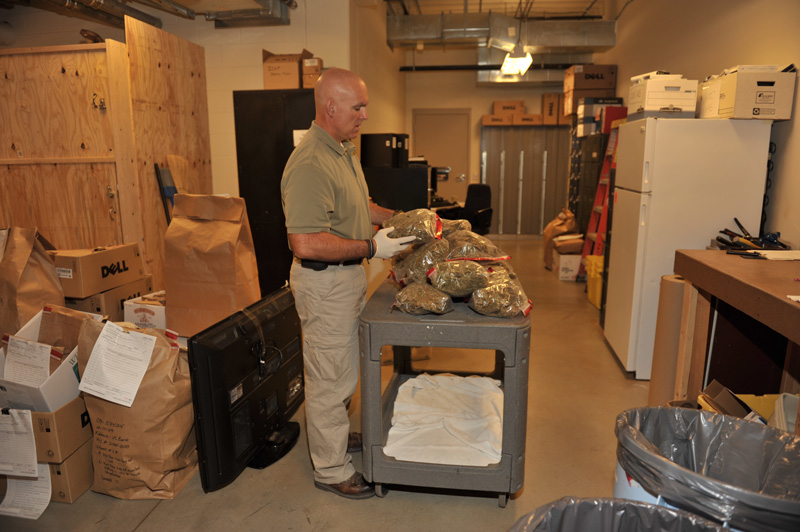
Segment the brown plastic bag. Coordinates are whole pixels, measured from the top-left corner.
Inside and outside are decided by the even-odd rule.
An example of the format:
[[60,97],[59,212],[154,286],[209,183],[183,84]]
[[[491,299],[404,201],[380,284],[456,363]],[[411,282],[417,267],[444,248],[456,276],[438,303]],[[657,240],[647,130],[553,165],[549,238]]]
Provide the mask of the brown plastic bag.
[[165,278],[167,327],[182,336],[189,337],[261,299],[256,258],[244,198],[207,195],[179,194],[175,197],[173,217],[165,236]]
[[45,250],[53,247],[38,234],[37,228],[13,228],[0,230],[0,333],[15,333],[49,303],[64,306],[63,290],[53,262]]
[[[123,499],[170,499],[175,497],[191,478],[196,470],[197,458],[189,367],[187,353],[158,329],[141,329],[136,331],[157,337],[149,365],[131,407],[123,406],[86,393],[85,400],[93,428],[93,452],[94,482],[91,490]],[[86,320],[81,327],[78,350],[78,365],[80,374],[84,373],[97,339],[105,325],[94,320]]]
[[576,222],[574,214],[568,208],[562,208],[562,212],[557,215],[545,228],[543,232],[544,246],[544,260],[545,268],[550,270],[552,266],[553,248],[554,250],[553,238],[563,234],[575,232]]

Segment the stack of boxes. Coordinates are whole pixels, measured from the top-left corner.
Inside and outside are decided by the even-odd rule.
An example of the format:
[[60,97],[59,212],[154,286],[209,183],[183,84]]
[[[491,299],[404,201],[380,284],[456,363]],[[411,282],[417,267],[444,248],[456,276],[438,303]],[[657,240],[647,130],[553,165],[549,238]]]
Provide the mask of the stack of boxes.
[[536,115],[525,115],[525,102],[522,100],[508,100],[504,101],[497,101],[493,102],[493,113],[489,115],[482,115],[482,126],[509,126],[514,125],[515,116],[518,122],[525,116],[528,116],[530,121],[538,121],[539,118],[532,118]]
[[124,321],[124,302],[152,292],[152,275],[144,275],[144,267],[138,243],[90,249],[66,250],[54,250],[49,252],[55,264],[57,273],[60,278],[65,297],[65,304],[68,308],[108,316],[109,321]]
[[628,104],[628,119],[633,120],[650,117],[683,118],[694,118],[697,101],[697,81],[684,79],[682,75],[675,75],[660,71],[655,71],[631,78],[632,84],[629,91]]
[[493,113],[482,117],[482,126],[526,126],[559,125],[567,124],[567,118],[560,113],[563,105],[563,95],[558,93],[546,93],[541,95],[541,114],[525,114],[525,101],[519,100],[493,101]]
[[262,62],[264,82],[264,88],[270,90],[287,90],[305,88],[313,88],[317,79],[321,75],[323,67],[323,60],[314,56],[310,51],[304,49],[298,54],[276,54],[262,49]]
[[567,116],[576,114],[579,100],[583,98],[610,98],[615,96],[616,90],[617,65],[609,65],[580,64],[571,66],[565,71],[564,86],[563,114]]
[[698,91],[698,118],[724,118],[747,119],[786,120],[791,118],[796,73],[796,69],[792,66],[782,69],[775,65],[739,65],[725,70],[719,75],[711,76],[700,85]]
[[611,124],[614,120],[625,118],[627,114],[627,108],[622,106],[623,98],[613,97],[609,98],[580,98],[577,110],[577,116],[576,135],[579,137],[584,137],[598,133],[609,133]]

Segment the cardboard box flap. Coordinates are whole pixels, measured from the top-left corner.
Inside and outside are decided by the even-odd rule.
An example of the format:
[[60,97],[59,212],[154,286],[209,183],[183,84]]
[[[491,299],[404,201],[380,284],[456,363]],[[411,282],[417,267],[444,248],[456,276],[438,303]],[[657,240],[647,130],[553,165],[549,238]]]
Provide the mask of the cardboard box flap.
[[294,54],[276,54],[262,49],[262,62],[298,62],[301,60],[313,58],[313,54],[304,48],[302,52]]
[[180,215],[189,218],[203,220],[220,220],[234,222],[238,222],[242,219],[245,206],[244,198],[207,195],[177,194],[174,199],[175,200],[173,216]]

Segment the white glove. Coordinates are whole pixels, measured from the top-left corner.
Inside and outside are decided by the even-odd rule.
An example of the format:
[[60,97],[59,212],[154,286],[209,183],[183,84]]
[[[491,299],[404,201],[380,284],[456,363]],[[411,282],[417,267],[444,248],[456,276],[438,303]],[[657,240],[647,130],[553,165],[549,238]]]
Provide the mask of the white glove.
[[397,238],[389,238],[387,234],[393,231],[395,227],[387,227],[377,232],[374,238],[376,248],[374,257],[382,259],[389,259],[406,248],[410,243],[416,239],[415,235]]

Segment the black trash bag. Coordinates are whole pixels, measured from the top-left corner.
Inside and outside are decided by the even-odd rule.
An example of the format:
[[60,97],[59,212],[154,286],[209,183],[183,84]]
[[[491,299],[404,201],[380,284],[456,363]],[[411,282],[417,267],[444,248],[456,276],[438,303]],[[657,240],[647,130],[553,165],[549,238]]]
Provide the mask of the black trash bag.
[[447,240],[432,239],[422,244],[415,244],[402,252],[392,268],[391,273],[392,277],[402,286],[410,284],[414,282],[427,282],[427,272],[437,263],[444,260],[448,253],[449,249],[449,244]]
[[436,263],[427,275],[431,285],[453,297],[465,297],[471,295],[474,290],[486,287],[489,282],[489,273],[485,267],[475,261],[447,261]]
[[434,313],[435,314],[443,314],[453,311],[455,307],[450,297],[446,294],[426,283],[413,283],[403,288],[397,293],[393,307],[398,309],[405,313],[417,315]]
[[417,209],[411,211],[399,213],[395,215],[391,218],[383,222],[383,228],[394,227],[393,231],[386,236],[392,238],[397,238],[409,236],[417,237],[414,242],[424,242],[433,238],[441,239],[442,231],[442,223],[437,214],[429,209]]
[[457,230],[447,235],[446,239],[450,242],[450,251],[447,258],[449,260],[463,259],[493,261],[500,260],[507,260],[511,258],[494,244],[489,239],[470,231],[462,230]]
[[620,466],[649,493],[656,497],[660,496],[669,504],[745,532],[800,531],[800,439],[786,432],[754,422],[701,410],[661,407],[643,407],[622,412],[616,419],[617,455]]
[[721,532],[727,530],[707,520],[688,512],[626,499],[583,499],[566,497],[540,507],[519,519],[507,532],[641,532],[645,531],[662,532]]
[[526,315],[530,313],[531,307],[530,301],[525,293],[521,284],[511,270],[500,269],[492,271],[489,275],[489,281],[487,287],[474,290],[468,302],[469,307],[480,314],[493,317],[510,318],[520,315]]

